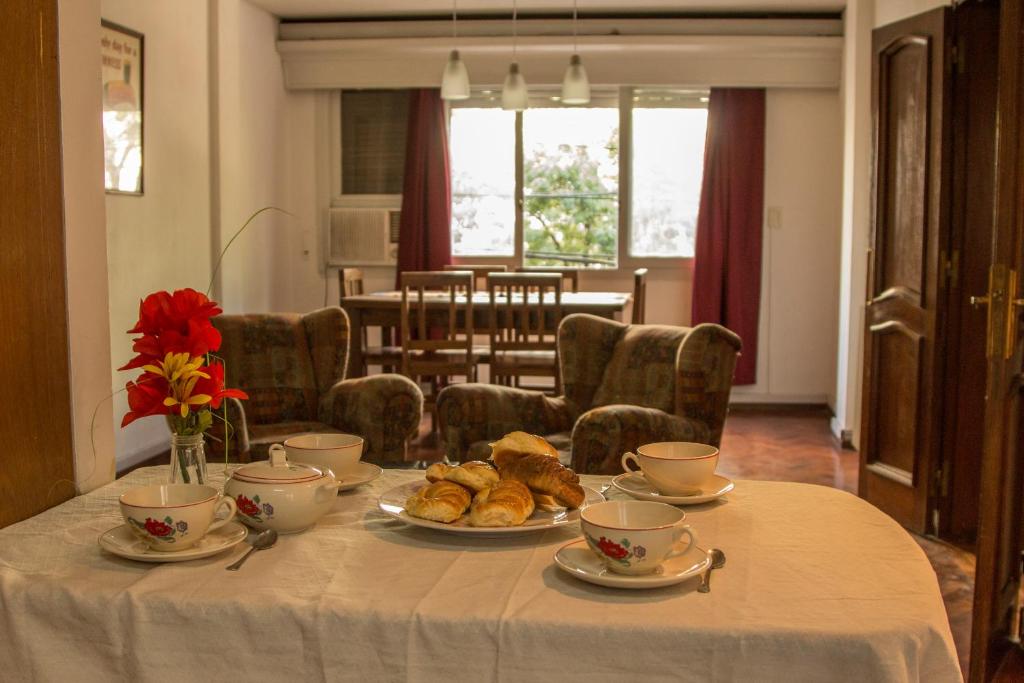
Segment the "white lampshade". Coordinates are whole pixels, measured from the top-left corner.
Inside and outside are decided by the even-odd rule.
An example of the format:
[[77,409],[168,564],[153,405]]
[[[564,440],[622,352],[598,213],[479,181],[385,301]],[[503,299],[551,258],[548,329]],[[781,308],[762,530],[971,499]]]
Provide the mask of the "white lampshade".
[[464,100],[470,98],[470,83],[467,69],[457,50],[452,49],[444,69],[441,88],[441,98],[445,100]]
[[528,108],[528,91],[526,82],[519,70],[518,64],[514,62],[510,64],[509,71],[504,82],[502,92],[502,109],[507,110],[523,111]]
[[563,80],[561,98],[562,104],[576,105],[587,104],[590,100],[590,86],[586,71],[579,56],[575,53],[571,58]]

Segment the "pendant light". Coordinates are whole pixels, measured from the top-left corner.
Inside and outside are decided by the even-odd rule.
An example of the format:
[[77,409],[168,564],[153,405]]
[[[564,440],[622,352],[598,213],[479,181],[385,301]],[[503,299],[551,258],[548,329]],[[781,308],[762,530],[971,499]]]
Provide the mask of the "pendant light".
[[528,91],[525,79],[521,73],[516,61],[517,51],[517,2],[513,0],[513,59],[503,85],[502,94],[502,108],[506,110],[523,111],[528,107]]
[[[444,69],[441,87],[441,98],[445,100],[467,100],[470,96],[470,83],[467,69],[461,58],[457,49],[452,49]],[[453,0],[453,15],[452,30],[453,44],[457,38],[457,0]]]
[[562,104],[579,105],[590,103],[590,85],[587,75],[577,51],[577,0],[574,0],[573,11],[573,54],[563,80],[561,99]]

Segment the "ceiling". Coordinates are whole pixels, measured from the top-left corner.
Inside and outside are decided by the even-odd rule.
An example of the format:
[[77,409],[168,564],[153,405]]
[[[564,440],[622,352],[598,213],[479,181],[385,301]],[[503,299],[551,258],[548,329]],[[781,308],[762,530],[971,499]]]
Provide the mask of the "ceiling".
[[[701,13],[725,14],[776,13],[833,13],[841,11],[845,6],[845,0],[577,0],[580,14],[610,14],[623,15]],[[291,19],[314,18],[364,18],[450,16],[452,9],[452,0],[248,0],[281,18]],[[511,14],[512,0],[458,0],[459,14],[474,15],[507,15]],[[519,12],[527,15],[548,14],[563,14],[572,10],[572,0],[518,0]]]

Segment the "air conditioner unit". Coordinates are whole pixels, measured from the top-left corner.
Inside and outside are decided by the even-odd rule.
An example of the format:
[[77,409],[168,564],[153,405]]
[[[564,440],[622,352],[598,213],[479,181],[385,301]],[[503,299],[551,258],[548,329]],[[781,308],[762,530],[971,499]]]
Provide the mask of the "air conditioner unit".
[[327,256],[327,266],[380,266],[393,265],[397,262],[398,239],[400,211],[391,209],[371,208],[331,208],[330,213]]

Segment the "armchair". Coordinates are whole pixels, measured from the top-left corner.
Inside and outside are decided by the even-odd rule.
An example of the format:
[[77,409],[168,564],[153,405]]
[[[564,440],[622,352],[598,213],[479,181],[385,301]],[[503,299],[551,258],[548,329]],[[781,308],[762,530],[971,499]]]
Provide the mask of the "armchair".
[[558,347],[564,395],[553,398],[541,393],[497,385],[463,384],[448,386],[438,395],[438,413],[441,433],[448,458],[457,462],[468,457],[486,457],[487,444],[516,429],[543,435],[557,447],[571,444],[571,466],[579,473],[613,474],[621,471],[619,460],[623,453],[645,443],[669,440],[684,440],[719,445],[727,412],[735,361],[742,344],[738,336],[720,325],[704,324],[689,328],[654,325],[628,325],[586,314],[567,315],[559,327]]
[[389,374],[346,380],[350,328],[347,314],[340,307],[328,307],[305,315],[281,313],[275,314],[221,315],[211,321],[224,337],[219,355],[225,359],[228,385],[246,390],[250,400],[230,402],[228,411],[235,429],[232,444],[242,458],[265,458],[269,445],[301,432],[346,432],[362,436],[366,442],[363,459],[380,464],[404,461],[407,440],[416,434],[421,419],[423,396],[416,384],[401,375]]

